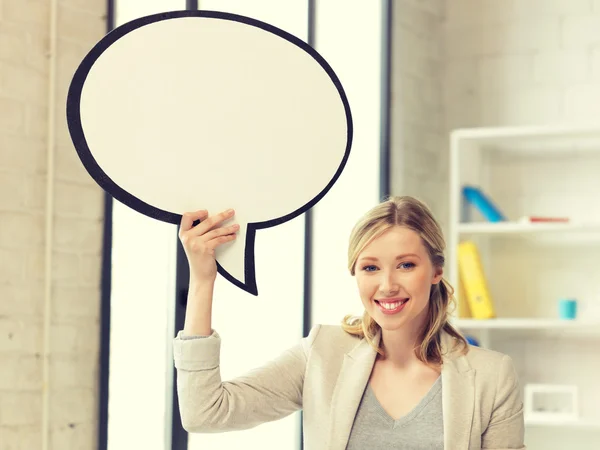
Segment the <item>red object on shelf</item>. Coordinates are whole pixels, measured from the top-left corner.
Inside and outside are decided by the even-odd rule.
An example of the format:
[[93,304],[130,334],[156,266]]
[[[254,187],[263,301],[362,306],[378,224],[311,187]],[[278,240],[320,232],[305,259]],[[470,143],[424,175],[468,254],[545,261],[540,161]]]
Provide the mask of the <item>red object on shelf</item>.
[[565,217],[552,217],[532,216],[528,216],[521,219],[524,221],[532,223],[565,223],[569,222],[569,218]]

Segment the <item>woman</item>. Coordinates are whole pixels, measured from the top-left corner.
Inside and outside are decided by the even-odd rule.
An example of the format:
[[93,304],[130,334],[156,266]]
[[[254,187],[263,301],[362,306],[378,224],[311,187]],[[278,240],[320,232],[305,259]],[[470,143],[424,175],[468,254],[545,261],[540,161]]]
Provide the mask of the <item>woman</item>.
[[[205,211],[183,215],[180,236],[189,261],[191,277],[185,325],[174,342],[179,401],[183,425],[189,432],[213,432],[245,429],[284,417],[303,408],[305,449],[389,449],[394,448],[459,450],[464,449],[523,449],[524,423],[518,380],[510,357],[488,350],[470,347],[448,321],[448,308],[452,298],[452,289],[443,278],[444,242],[440,228],[425,204],[411,197],[397,197],[377,205],[357,223],[351,234],[349,249],[349,270],[355,278],[365,311],[361,318],[346,317],[340,326],[315,326],[306,338],[273,361],[234,380],[222,382],[219,369],[220,336],[210,327],[213,286],[216,275],[215,248],[234,239],[238,229],[237,225],[219,226],[234,216],[233,210],[209,218]],[[202,222],[195,227],[191,224],[198,219]]]

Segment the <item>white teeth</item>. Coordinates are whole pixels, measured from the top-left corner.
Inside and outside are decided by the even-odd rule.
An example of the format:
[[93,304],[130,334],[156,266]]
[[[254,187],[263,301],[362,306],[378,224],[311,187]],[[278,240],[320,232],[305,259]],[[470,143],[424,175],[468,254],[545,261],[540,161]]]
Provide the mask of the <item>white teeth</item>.
[[393,303],[380,303],[384,308],[388,310],[392,310],[396,308],[405,302],[405,300],[401,301]]

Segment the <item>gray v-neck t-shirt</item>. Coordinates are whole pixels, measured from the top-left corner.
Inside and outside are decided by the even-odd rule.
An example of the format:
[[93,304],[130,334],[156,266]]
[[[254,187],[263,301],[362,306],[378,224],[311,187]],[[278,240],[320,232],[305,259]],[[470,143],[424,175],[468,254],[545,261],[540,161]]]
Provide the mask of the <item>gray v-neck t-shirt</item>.
[[397,420],[393,419],[382,407],[368,383],[358,408],[347,446],[347,450],[381,449],[444,450],[443,439],[442,388],[441,376],[439,377],[430,389],[413,410]]

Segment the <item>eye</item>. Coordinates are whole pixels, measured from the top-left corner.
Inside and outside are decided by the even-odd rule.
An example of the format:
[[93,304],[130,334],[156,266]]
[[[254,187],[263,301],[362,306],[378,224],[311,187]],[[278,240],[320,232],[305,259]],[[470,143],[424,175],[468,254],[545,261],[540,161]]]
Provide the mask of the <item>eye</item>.
[[411,269],[416,266],[415,265],[415,264],[411,262],[400,263],[399,267],[406,270]]
[[375,265],[374,265],[367,265],[362,267],[362,270],[368,272],[372,272],[378,269],[377,268]]

